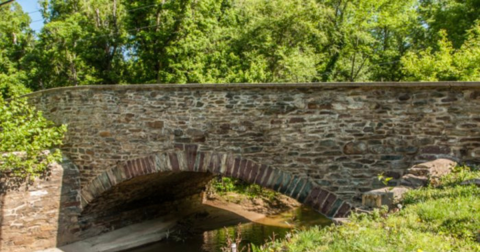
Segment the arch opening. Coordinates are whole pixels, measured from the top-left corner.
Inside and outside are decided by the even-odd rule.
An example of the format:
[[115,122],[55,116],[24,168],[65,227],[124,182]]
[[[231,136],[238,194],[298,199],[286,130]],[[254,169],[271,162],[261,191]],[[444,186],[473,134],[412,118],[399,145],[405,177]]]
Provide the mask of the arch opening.
[[[351,212],[352,206],[333,193],[325,190],[309,179],[256,162],[243,157],[227,153],[221,153],[197,151],[197,145],[185,145],[177,148],[174,152],[159,153],[128,161],[100,174],[86,187],[81,190],[83,211],[80,220],[85,233],[83,237],[93,236],[98,232],[106,232],[112,229],[131,224],[152,209],[167,209],[168,204],[174,209],[174,205],[189,204],[196,201],[192,198],[188,200],[178,201],[198,194],[205,188],[205,184],[216,175],[239,179],[245,182],[259,185],[265,188],[272,189],[296,200],[301,203],[311,207],[318,212],[330,218],[345,217]],[[119,217],[129,215],[122,212],[127,212],[136,217],[127,221],[121,221]],[[149,216],[157,216],[165,211],[161,211]],[[119,194],[121,200],[114,200]],[[137,189],[132,189],[135,184]],[[201,202],[197,196],[197,202]],[[114,211],[109,213],[109,209]]]
[[194,210],[201,202],[201,194],[204,190],[205,186],[213,177],[212,173],[176,172],[160,172],[139,176],[120,183],[107,190],[97,197],[84,208],[79,218],[80,226],[82,230],[82,238],[86,238],[118,229],[123,227],[175,213],[187,214],[190,211]]

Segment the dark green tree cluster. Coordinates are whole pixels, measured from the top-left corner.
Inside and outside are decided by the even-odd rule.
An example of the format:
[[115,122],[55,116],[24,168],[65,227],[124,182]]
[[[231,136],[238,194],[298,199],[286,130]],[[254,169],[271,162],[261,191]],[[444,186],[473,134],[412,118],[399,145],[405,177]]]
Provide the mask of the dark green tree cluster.
[[146,83],[223,83],[368,81],[437,80],[480,80],[480,0],[228,0],[40,0],[45,26],[36,35],[29,27],[30,19],[16,3],[0,7],[0,89],[4,97],[36,90],[64,86],[97,84]]

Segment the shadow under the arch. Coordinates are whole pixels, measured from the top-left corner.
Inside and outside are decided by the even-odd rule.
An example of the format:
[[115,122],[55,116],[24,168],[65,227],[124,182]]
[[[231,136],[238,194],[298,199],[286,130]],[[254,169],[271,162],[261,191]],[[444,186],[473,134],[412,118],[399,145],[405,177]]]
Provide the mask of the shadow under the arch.
[[201,194],[204,190],[206,185],[214,176],[208,173],[189,173],[159,172],[137,176],[119,183],[98,195],[84,207],[79,219],[80,228],[82,231],[81,238],[86,238],[91,237],[127,226],[165,216],[169,214],[182,215],[195,211],[202,203],[202,199]]
[[92,205],[98,205],[98,197],[118,185],[136,178],[151,174],[156,174],[168,172],[174,174],[185,172],[196,173],[206,173],[240,179],[245,182],[257,184],[265,188],[272,189],[297,200],[301,203],[312,207],[317,211],[330,218],[344,217],[348,215],[352,209],[351,205],[340,198],[334,193],[323,189],[307,178],[303,178],[275,168],[270,166],[260,164],[247,158],[227,153],[211,152],[200,152],[197,145],[187,144],[175,144],[175,151],[158,153],[128,161],[109,170],[97,176],[87,187],[82,189],[82,205],[88,208]]
[[[214,177],[211,173],[179,172],[161,172],[136,177],[118,184],[103,193],[86,206],[80,217],[81,222],[93,222],[83,227],[86,237],[81,242],[62,247],[63,251],[72,251],[79,246],[90,248],[97,246],[103,247],[110,246],[116,246],[135,247],[142,244],[137,240],[150,236],[151,232],[147,231],[152,227],[163,227],[163,229],[157,229],[153,232],[161,233],[170,228],[181,237],[190,237],[188,246],[169,243],[156,244],[149,251],[157,251],[164,250],[169,252],[173,245],[177,251],[196,251],[205,244],[210,244],[204,240],[198,241],[198,237],[207,236],[206,231],[222,232],[225,226],[231,228],[240,223],[250,223],[241,228],[247,229],[254,225],[256,230],[260,228],[266,231],[257,242],[261,242],[274,231],[278,236],[278,231],[285,232],[294,226],[286,224],[279,226],[280,219],[266,218],[266,214],[254,213],[237,204],[230,204],[226,201],[211,201],[205,204],[203,198],[189,198],[185,191],[196,192],[202,192],[185,186],[189,183],[198,185],[198,190]],[[186,200],[192,204],[181,205],[188,208],[168,208],[173,205],[167,200],[156,202],[151,197],[158,199],[165,196],[169,199],[178,199],[182,196],[187,196]],[[108,221],[117,222],[103,226],[107,228],[118,224],[113,230],[102,229],[102,230],[89,229],[89,225],[95,227],[99,227]],[[164,227],[173,221],[178,225]],[[163,210],[168,210],[159,216],[154,216]],[[129,199],[121,198],[128,193]],[[249,233],[246,239],[253,239]],[[169,195],[166,191],[169,191],[175,195]],[[122,224],[116,221],[122,219]],[[161,195],[158,191],[163,191]]]

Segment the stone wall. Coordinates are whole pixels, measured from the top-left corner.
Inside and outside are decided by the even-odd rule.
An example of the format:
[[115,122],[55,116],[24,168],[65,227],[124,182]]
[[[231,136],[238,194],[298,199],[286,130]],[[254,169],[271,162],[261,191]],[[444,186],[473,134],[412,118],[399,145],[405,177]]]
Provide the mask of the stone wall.
[[79,230],[78,221],[78,217],[81,213],[80,196],[80,183],[77,169],[68,159],[64,159],[63,163],[50,165],[50,172],[48,176],[44,178],[38,178],[32,183],[27,183],[24,181],[18,184],[9,179],[7,183],[4,178],[0,183],[1,190],[0,195],[0,251],[30,252],[39,249],[43,249],[57,246],[76,239],[76,234]]
[[331,84],[261,85],[140,85],[118,86],[89,86],[49,90],[32,94],[30,98],[51,120],[68,125],[67,139],[63,151],[80,169],[82,189],[104,172],[130,160],[175,150],[175,144],[196,144],[201,151],[233,154],[314,182],[346,201],[356,201],[362,192],[381,186],[376,177],[381,173],[393,177],[392,184],[413,164],[440,158],[447,158],[479,164],[480,146],[480,88],[478,83],[374,83],[351,84],[330,83]]

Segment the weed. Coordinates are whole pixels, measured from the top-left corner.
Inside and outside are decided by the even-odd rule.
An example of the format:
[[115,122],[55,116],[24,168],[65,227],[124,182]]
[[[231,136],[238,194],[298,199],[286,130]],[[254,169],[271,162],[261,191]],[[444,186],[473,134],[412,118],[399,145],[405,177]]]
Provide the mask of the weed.
[[407,193],[401,211],[394,213],[387,213],[385,209],[379,209],[370,214],[360,213],[351,215],[348,223],[338,226],[331,225],[325,228],[314,227],[306,230],[299,230],[284,239],[273,241],[255,248],[259,251],[279,252],[284,251],[373,251],[391,252],[402,251],[480,251],[480,244],[478,240],[480,236],[480,188],[473,185],[459,185],[462,181],[473,178],[480,178],[480,173],[478,169],[465,166],[459,166],[450,174],[440,179],[438,187],[428,187],[417,190],[413,190]]
[[210,191],[220,195],[224,195],[229,192],[235,192],[246,196],[251,199],[258,198],[264,198],[272,200],[278,196],[278,193],[267,189],[265,189],[258,185],[254,184],[249,184],[237,179],[234,179],[226,177],[218,177],[213,180],[210,185]]

